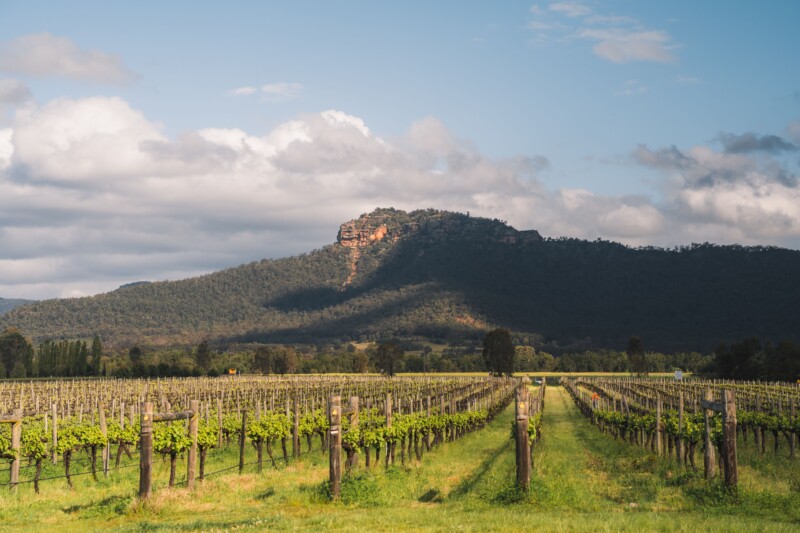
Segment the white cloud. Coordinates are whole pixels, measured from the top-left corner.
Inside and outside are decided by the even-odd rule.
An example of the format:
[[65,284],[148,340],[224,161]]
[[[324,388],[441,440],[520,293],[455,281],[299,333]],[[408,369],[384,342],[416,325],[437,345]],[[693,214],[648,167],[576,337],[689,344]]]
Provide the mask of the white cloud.
[[122,99],[94,97],[80,100],[57,99],[34,111],[19,118],[14,128],[14,158],[31,180],[78,181],[95,181],[134,176],[149,170],[149,159],[142,149],[142,142],[164,140],[158,129],[139,112],[134,110]]
[[0,172],[10,167],[12,158],[14,151],[13,145],[11,141],[13,133],[13,129],[7,128],[9,129],[0,129]]
[[615,93],[616,95],[623,96],[634,96],[644,94],[650,89],[636,80],[627,80]]
[[676,223],[680,223],[683,233],[705,241],[750,244],[769,242],[796,247],[800,242],[800,188],[792,171],[779,159],[763,154],[755,156],[738,153],[717,152],[706,146],[696,146],[684,152],[675,147],[653,151],[641,145],[634,153],[634,158],[643,164],[663,171],[667,177],[665,193]]
[[303,85],[299,83],[293,83],[280,82],[276,83],[266,84],[259,87],[245,86],[230,90],[229,94],[233,96],[246,96],[259,95],[263,101],[278,102],[293,99],[299,97],[302,93],[304,89]]
[[254,94],[259,91],[256,87],[245,86],[241,87],[229,91],[229,94],[236,96],[246,96]]
[[547,190],[538,177],[548,164],[544,157],[491,159],[455,136],[435,117],[422,118],[398,138],[386,139],[376,135],[362,119],[337,109],[301,115],[259,136],[237,128],[206,128],[169,138],[154,123],[122,99],[97,97],[78,100],[60,99],[15,117],[12,127],[0,130],[0,295],[6,297],[39,297],[91,293],[131,281],[181,278],[261,258],[296,254],[333,242],[339,224],[380,205],[413,210],[429,206],[503,219],[520,229],[536,228],[546,235],[614,239],[630,244],[680,244],[694,241],[799,243],[800,239],[800,198],[785,167],[777,166],[772,154],[729,154],[701,146],[686,150],[671,148],[653,150],[641,145],[634,155],[638,162],[665,174],[665,201],[660,205],[642,197],[604,196],[585,190]]
[[590,14],[593,11],[588,7],[582,4],[575,2],[559,2],[549,4],[548,9],[554,12],[559,13],[571,18],[583,17]]
[[593,48],[593,52],[598,56],[615,63],[626,63],[636,61],[672,62],[676,59],[671,51],[670,36],[664,31],[633,31],[621,29],[588,29],[580,32],[579,36],[586,39],[597,41]]
[[10,79],[0,79],[0,106],[5,105],[21,105],[29,102],[33,99],[30,91],[26,84],[18,80]]
[[300,95],[303,89],[302,85],[298,83],[280,83],[268,84],[261,87],[261,93],[267,98],[279,100],[295,98]]
[[[538,44],[550,42],[565,43],[573,42],[577,39],[595,42],[592,50],[598,57],[616,63],[627,63],[636,61],[675,62],[676,58],[673,51],[678,47],[671,42],[671,36],[665,31],[648,29],[637,20],[627,16],[599,13],[584,4],[576,2],[558,2],[549,4],[547,12],[535,5],[530,9],[527,27],[536,34],[532,41]],[[689,78],[682,78],[683,82],[688,82]]]
[[614,209],[602,214],[598,218],[600,230],[603,234],[626,238],[638,238],[646,242],[657,236],[663,231],[665,224],[665,217],[654,206],[645,204],[640,206],[623,204]]
[[119,57],[99,51],[81,49],[70,39],[45,33],[22,36],[0,44],[0,71],[36,77],[57,76],[86,81],[123,85],[133,81],[137,76],[125,66]]

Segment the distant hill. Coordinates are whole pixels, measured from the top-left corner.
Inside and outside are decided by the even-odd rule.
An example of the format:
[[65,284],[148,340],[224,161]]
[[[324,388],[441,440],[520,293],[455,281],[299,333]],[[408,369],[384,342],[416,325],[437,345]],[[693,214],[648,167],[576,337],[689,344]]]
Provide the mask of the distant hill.
[[10,299],[0,298],[0,315],[1,315],[13,309],[18,306],[33,302],[33,300],[17,299]]
[[136,282],[132,282],[124,284],[119,287],[120,289],[134,287],[144,285],[151,283],[150,281],[134,281]]
[[36,339],[89,337],[98,332],[109,345],[128,346],[135,342],[156,345],[195,343],[204,338],[235,342],[296,342],[366,340],[389,336],[418,336],[441,339],[480,337],[489,327],[506,326],[553,350],[588,347],[624,348],[631,334],[643,337],[647,349],[711,351],[720,341],[734,341],[749,336],[775,340],[797,340],[800,333],[800,284],[792,282],[800,268],[800,252],[770,247],[695,245],[676,249],[630,248],[614,242],[543,238],[535,231],[518,231],[501,221],[435,210],[405,212],[392,209],[380,209],[341,225],[336,243],[306,254],[283,259],[258,261],[188,280],[142,284],[87,298],[42,301],[0,316],[0,327],[14,325]]

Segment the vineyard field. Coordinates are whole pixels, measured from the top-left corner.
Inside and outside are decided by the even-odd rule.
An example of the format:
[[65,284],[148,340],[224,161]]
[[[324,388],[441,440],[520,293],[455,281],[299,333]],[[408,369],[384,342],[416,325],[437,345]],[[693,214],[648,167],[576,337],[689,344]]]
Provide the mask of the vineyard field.
[[[181,412],[194,392],[200,402],[200,431],[214,425],[217,406],[222,406],[224,419],[246,419],[245,440],[234,434],[206,450],[205,478],[187,489],[186,448],[177,452],[176,486],[169,488],[172,462],[169,451],[154,456],[152,496],[139,498],[140,455],[135,443],[122,452],[116,469],[117,444],[112,445],[108,477],[103,474],[102,453],[98,452],[97,481],[92,477],[90,447],[74,448],[71,489],[64,477],[63,455],[53,465],[48,432],[38,494],[30,481],[36,462],[23,457],[17,488],[0,487],[0,530],[17,531],[152,531],[307,530],[388,531],[395,530],[540,531],[794,531],[800,523],[800,459],[790,457],[787,439],[782,434],[777,452],[770,433],[765,451],[753,443],[754,416],[744,417],[752,425],[748,435],[739,434],[739,484],[730,492],[720,478],[704,480],[701,450],[698,446],[699,470],[667,453],[659,456],[641,439],[602,430],[583,414],[569,389],[576,385],[579,399],[595,387],[609,394],[597,408],[609,409],[618,391],[663,389],[665,405],[673,391],[668,380],[580,381],[576,378],[562,386],[548,383],[542,408],[534,416],[538,438],[533,445],[533,470],[529,491],[520,491],[515,482],[515,444],[509,431],[516,414],[509,395],[520,383],[515,379],[478,377],[360,378],[341,376],[334,378],[211,380],[163,380],[159,382],[107,382],[93,392],[61,383],[62,393],[70,395],[58,400],[58,432],[80,418],[84,426],[98,425],[100,416],[91,412],[102,405],[110,428],[123,412],[125,425],[142,414],[129,415],[134,396],[154,402],[157,411]],[[371,448],[371,466],[367,469],[363,447],[355,455],[355,464],[344,469],[339,500],[330,501],[329,456],[322,449],[329,444],[312,429],[313,438],[300,438],[300,454],[295,458],[291,434],[284,431],[297,402],[299,418],[323,411],[322,398],[334,394],[342,396],[345,466],[348,440],[362,446],[372,431],[381,434],[382,443]],[[30,440],[25,424],[41,424],[52,408],[44,383],[25,386],[3,384],[0,395],[4,415],[21,404],[28,413],[22,423],[23,445]],[[775,409],[775,389],[742,385],[740,414],[752,411],[757,394],[760,409]],[[260,431],[277,431],[272,419],[286,419],[272,444],[273,465],[264,447],[261,468],[257,461]],[[347,398],[359,395],[358,433],[352,430]],[[785,414],[796,389],[779,389]],[[631,410],[647,401],[625,392],[625,404]],[[184,437],[187,420],[155,423],[177,428]],[[9,482],[9,458],[5,458],[0,483]],[[392,394],[390,426],[386,419],[386,392]],[[420,419],[438,419],[444,425],[437,430]],[[394,464],[386,458],[392,441],[396,441]],[[535,384],[530,387],[531,402],[541,390]],[[686,392],[687,419],[694,403]],[[280,436],[287,437],[287,454],[282,453]],[[33,414],[38,393],[40,416]],[[240,457],[240,442],[245,442],[244,457]],[[11,424],[0,426],[8,436]]]

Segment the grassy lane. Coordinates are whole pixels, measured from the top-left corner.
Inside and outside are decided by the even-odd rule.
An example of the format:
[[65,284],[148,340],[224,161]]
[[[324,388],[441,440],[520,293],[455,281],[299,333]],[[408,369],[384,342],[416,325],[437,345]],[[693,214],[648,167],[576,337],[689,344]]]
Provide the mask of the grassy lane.
[[666,531],[727,531],[796,530],[799,523],[797,512],[791,512],[789,507],[799,500],[796,494],[788,496],[742,492],[738,501],[725,496],[716,484],[707,485],[695,475],[683,473],[668,461],[659,460],[639,447],[620,442],[602,434],[580,415],[564,389],[553,387],[548,389],[543,427],[545,432],[544,440],[536,451],[536,477],[533,482],[531,498],[527,504],[540,511],[547,524],[545,529],[560,530],[639,531],[643,530]]

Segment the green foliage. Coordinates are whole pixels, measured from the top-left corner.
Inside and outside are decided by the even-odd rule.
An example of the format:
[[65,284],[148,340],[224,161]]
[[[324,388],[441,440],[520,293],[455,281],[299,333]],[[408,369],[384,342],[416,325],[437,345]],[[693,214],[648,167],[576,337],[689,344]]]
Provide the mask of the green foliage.
[[635,373],[639,376],[646,376],[649,371],[647,359],[644,349],[642,338],[633,336],[635,337],[630,337],[626,351],[629,362],[629,368],[632,373]]
[[5,375],[9,375],[12,377],[25,377],[32,374],[33,368],[33,349],[31,343],[22,335],[18,329],[11,327],[0,334],[0,363],[3,367]]
[[196,347],[195,359],[198,367],[203,370],[208,370],[210,364],[211,358],[211,350],[208,343],[208,340],[204,340]]
[[281,413],[263,412],[259,421],[254,420],[247,425],[247,437],[254,442],[273,442],[290,436],[292,426],[285,414]]
[[228,413],[223,416],[222,421],[222,433],[224,438],[229,441],[239,437],[242,430],[242,424],[241,415],[234,413]]
[[290,346],[281,346],[271,350],[270,356],[271,366],[274,373],[282,375],[294,373],[297,369],[298,365],[298,355],[294,348]]
[[[46,341],[38,346],[36,356],[38,363],[38,374],[43,377],[66,376],[83,376],[88,374],[94,364],[94,359],[91,367],[87,364],[88,348],[84,341],[75,341],[63,340],[61,341]],[[95,337],[92,348],[93,353],[101,353],[102,349],[99,338]]]
[[383,374],[387,376],[393,376],[396,372],[404,356],[404,352],[397,342],[388,342],[380,343],[375,351],[374,360],[375,367]]
[[154,424],[153,437],[153,448],[156,452],[167,455],[174,456],[188,450],[192,442],[187,433],[186,424],[182,421],[175,421],[170,422]]
[[504,374],[508,376],[513,374],[514,366],[515,350],[510,333],[507,329],[501,328],[497,328],[487,333],[484,338],[483,343],[483,351],[482,353],[486,366],[493,374],[498,376]]
[[770,343],[763,346],[758,338],[752,337],[730,345],[721,344],[714,350],[714,374],[720,378],[750,380],[754,379],[787,381],[794,382],[800,380],[800,345],[788,341],[784,341],[775,346]]
[[351,505],[363,507],[372,507],[380,505],[384,502],[386,498],[381,492],[378,481],[374,475],[368,472],[354,472],[345,474],[342,479],[340,491],[341,502],[347,505]]
[[117,420],[112,420],[107,423],[107,429],[108,441],[117,445],[125,445],[134,446],[138,444],[140,437],[140,423],[138,419],[135,425],[128,424],[123,428]]
[[208,423],[201,419],[198,424],[198,448],[202,450],[214,448],[218,445],[218,427],[215,421],[213,422],[209,421]]
[[14,452],[11,447],[11,430],[10,425],[6,424],[0,424],[0,458],[13,459],[15,456]]
[[58,438],[55,452],[60,455],[73,452],[81,447],[81,441],[80,437],[81,431],[77,423],[68,421],[63,421],[59,427],[58,432]]

